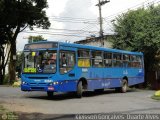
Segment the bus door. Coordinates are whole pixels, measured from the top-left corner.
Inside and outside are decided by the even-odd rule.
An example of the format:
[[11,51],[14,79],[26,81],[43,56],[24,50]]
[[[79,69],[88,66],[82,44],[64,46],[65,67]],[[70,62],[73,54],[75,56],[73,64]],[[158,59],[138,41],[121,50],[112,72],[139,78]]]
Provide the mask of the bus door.
[[123,61],[123,76],[127,76],[128,74],[129,60],[129,55],[125,54],[123,54],[123,59],[122,57]]
[[62,80],[64,84],[62,86],[64,91],[71,91],[76,90],[76,81],[75,83],[76,79],[76,50],[74,49],[68,48],[66,49],[62,48],[64,49],[60,49],[59,54],[59,66],[60,80]]

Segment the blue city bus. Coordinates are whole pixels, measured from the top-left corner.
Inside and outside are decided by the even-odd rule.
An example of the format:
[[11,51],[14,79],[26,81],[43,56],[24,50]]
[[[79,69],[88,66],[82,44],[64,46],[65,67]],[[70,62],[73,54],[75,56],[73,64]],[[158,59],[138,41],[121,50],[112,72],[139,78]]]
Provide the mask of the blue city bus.
[[24,60],[23,64],[21,77],[22,81],[21,88],[22,91],[46,91],[48,96],[52,97],[54,92],[75,92],[78,97],[82,97],[83,91],[87,91],[102,90],[110,88],[115,88],[115,90],[125,93],[127,90],[128,86],[131,86],[145,82],[144,81],[144,66],[143,53],[139,52],[133,52],[115,49],[111,49],[107,48],[91,46],[78,44],[58,42],[51,42],[41,42],[26,44],[24,48]]

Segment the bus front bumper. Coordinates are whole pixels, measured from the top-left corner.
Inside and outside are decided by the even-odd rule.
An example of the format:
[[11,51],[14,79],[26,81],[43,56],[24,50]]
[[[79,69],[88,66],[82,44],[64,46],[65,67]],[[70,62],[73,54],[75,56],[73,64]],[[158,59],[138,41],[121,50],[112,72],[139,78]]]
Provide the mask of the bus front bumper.
[[77,81],[64,81],[62,82],[56,82],[44,85],[39,84],[31,85],[25,82],[24,81],[24,85],[22,81],[21,90],[24,91],[46,91],[61,92],[67,92],[76,91],[77,89]]
[[24,91],[55,91],[55,87],[51,86],[33,86],[25,85],[21,85],[21,90]]

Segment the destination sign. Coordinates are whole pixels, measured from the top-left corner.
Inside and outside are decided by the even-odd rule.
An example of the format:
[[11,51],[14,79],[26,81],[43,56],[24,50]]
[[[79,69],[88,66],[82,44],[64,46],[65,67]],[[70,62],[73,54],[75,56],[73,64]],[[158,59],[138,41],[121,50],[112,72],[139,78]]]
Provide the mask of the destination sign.
[[26,50],[37,49],[46,49],[53,48],[57,48],[58,44],[56,43],[36,43],[34,44],[29,44],[25,45],[24,49]]

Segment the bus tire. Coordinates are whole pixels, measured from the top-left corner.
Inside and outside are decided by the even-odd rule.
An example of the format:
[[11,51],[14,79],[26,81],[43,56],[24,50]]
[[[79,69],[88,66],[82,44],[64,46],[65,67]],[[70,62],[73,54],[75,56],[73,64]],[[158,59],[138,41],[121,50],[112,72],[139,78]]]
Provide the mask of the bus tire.
[[77,87],[77,97],[80,98],[82,97],[83,90],[82,81],[79,81]]
[[104,92],[104,89],[95,89],[94,91],[97,93],[101,93]]
[[116,93],[117,92],[120,92],[121,90],[121,88],[119,87],[117,88],[115,88]]
[[47,96],[50,98],[54,97],[53,96],[53,92],[51,91],[47,91]]
[[126,93],[128,88],[128,83],[126,79],[123,79],[122,82],[122,86],[120,90],[122,93]]

